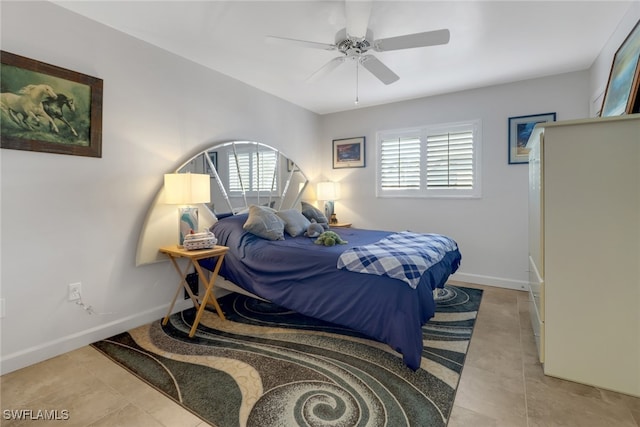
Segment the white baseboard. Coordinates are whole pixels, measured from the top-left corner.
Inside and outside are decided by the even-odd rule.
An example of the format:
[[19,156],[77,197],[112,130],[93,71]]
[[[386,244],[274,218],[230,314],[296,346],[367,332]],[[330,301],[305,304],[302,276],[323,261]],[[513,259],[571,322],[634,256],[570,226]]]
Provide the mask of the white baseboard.
[[524,281],[488,276],[458,272],[449,277],[453,280],[470,283],[497,287],[524,291],[528,289],[528,282]]
[[[166,304],[152,309],[85,330],[47,342],[4,356],[0,360],[0,376],[8,373],[74,350],[92,343],[152,322],[165,316],[170,305]],[[191,300],[181,300],[176,302],[173,313],[193,307]]]

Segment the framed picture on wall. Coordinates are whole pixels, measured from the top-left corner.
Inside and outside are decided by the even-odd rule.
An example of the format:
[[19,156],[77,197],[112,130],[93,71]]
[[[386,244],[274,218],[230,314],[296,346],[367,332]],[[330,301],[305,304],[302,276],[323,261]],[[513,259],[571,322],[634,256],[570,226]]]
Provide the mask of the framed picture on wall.
[[333,140],[333,168],[352,168],[365,167],[365,136],[361,137],[342,139]]
[[508,120],[509,137],[508,140],[508,164],[524,164],[528,163],[529,149],[526,148],[526,145],[535,125],[543,122],[556,121],[556,112],[550,113],[511,117]]
[[[218,155],[217,151],[211,151],[206,153],[217,172],[218,168],[218,163],[217,159]],[[204,167],[203,169],[205,174],[210,174],[211,176],[212,172],[209,165],[209,161],[207,161],[207,159],[203,157],[204,163]]]
[[76,72],[0,50],[0,81],[2,81],[2,91],[0,95],[0,130],[2,134],[0,141],[1,148],[95,157],[102,157],[102,101],[103,83],[101,79]]
[[639,93],[640,81],[640,20],[633,29],[615,53],[600,114],[602,117],[615,116],[637,112],[640,107]]

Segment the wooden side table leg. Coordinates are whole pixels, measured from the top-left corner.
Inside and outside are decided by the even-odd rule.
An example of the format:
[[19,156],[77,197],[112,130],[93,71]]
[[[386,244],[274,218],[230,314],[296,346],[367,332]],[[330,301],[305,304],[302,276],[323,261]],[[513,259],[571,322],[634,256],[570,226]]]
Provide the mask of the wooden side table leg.
[[219,255],[216,265],[208,281],[205,274],[197,260],[193,260],[193,263],[197,271],[200,278],[207,284],[205,293],[202,299],[195,319],[189,334],[189,337],[193,337],[206,307],[207,302],[211,301],[221,319],[226,321],[226,319],[213,293],[214,284],[216,279],[224,257],[224,255]]
[[214,293],[215,281],[217,279],[224,257],[224,255],[219,256],[214,270],[208,280],[208,282],[205,276],[205,283],[207,283],[207,287],[211,290],[207,299],[203,299],[202,303],[206,304],[210,302],[214,305],[216,311],[222,320],[226,320],[226,319],[222,310],[218,303]]
[[174,257],[169,255],[169,257],[174,267],[181,279],[171,303],[168,311],[162,322],[162,325],[167,325],[168,321],[178,296],[183,287],[189,289],[188,292],[196,308],[200,308],[198,302],[194,295],[191,293],[187,283],[186,282],[186,274],[188,270],[188,264],[184,273],[183,273]]

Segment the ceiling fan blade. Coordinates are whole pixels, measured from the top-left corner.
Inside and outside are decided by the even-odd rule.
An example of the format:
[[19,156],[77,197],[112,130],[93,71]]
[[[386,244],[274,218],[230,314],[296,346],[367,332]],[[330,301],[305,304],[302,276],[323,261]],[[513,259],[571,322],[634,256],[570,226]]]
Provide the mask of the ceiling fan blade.
[[445,44],[449,43],[450,37],[450,33],[448,29],[442,29],[433,31],[418,33],[382,39],[376,40],[373,42],[374,50],[379,52],[403,49],[422,47]]
[[320,43],[316,42],[295,39],[273,36],[266,36],[266,40],[268,43],[280,45],[296,45],[300,47],[304,47],[331,51],[332,50],[336,50],[337,46],[333,44]]
[[365,68],[370,72],[377,78],[386,85],[393,83],[398,80],[399,80],[399,76],[397,75],[390,69],[375,57],[371,55],[365,55],[360,58],[360,62],[364,68]]
[[346,29],[348,36],[355,39],[362,39],[366,37],[372,6],[372,0],[346,0],[345,3]]
[[340,56],[336,57],[324,65],[305,80],[309,82],[313,82],[318,80],[332,72],[336,68],[340,65],[346,60],[346,56]]

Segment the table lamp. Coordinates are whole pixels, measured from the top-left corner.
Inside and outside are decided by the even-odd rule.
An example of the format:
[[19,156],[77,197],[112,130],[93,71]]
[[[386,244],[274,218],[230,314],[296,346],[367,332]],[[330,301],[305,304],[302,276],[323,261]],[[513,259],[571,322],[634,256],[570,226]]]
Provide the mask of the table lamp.
[[337,224],[338,222],[336,215],[334,211],[334,201],[339,199],[340,186],[339,183],[328,181],[318,183],[317,188],[317,199],[325,201],[324,207],[326,216],[329,220],[329,224]]
[[210,202],[210,176],[206,174],[180,173],[164,174],[165,203],[179,205],[179,245],[183,245],[184,237],[189,233],[198,231],[198,211],[197,207],[191,205]]

